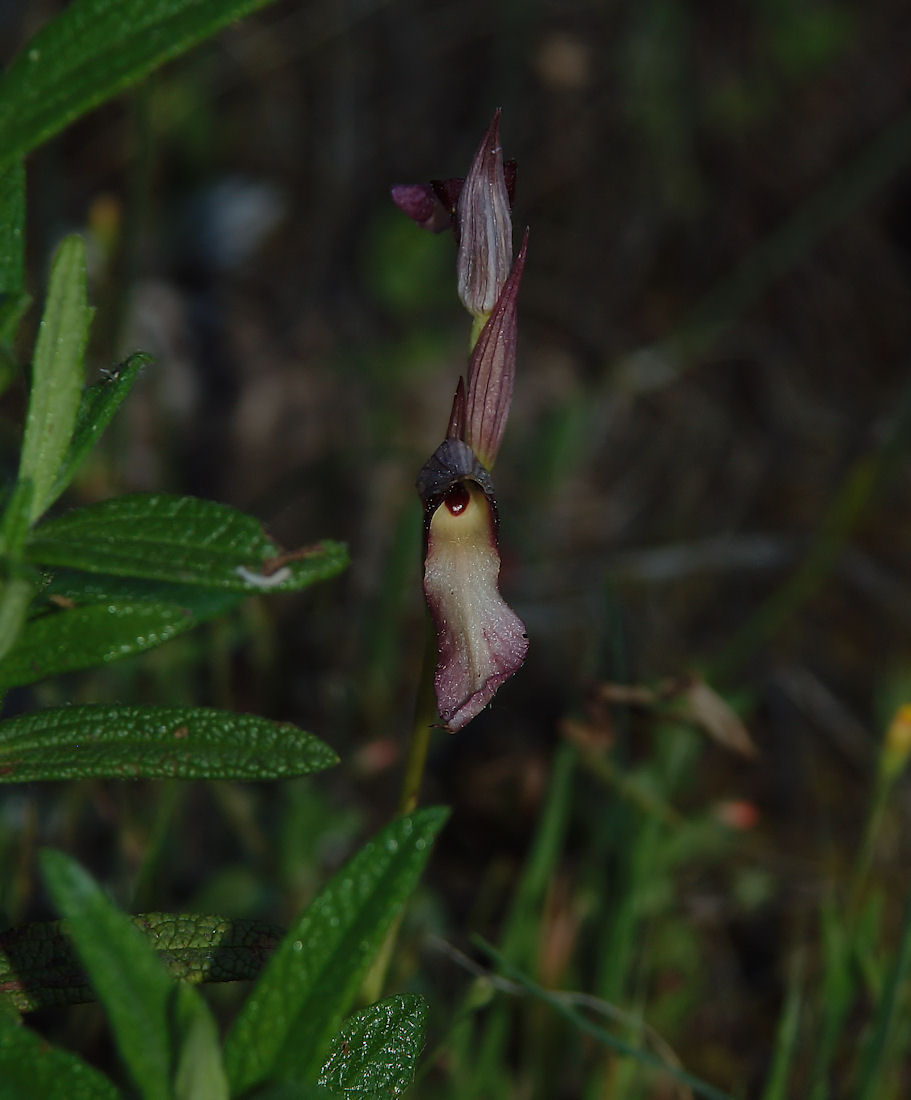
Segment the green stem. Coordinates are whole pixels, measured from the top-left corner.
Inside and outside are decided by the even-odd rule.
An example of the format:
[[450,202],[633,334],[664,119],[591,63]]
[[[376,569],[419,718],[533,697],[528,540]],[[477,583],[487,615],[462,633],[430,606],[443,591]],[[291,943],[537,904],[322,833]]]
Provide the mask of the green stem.
[[433,679],[437,656],[436,640],[429,621],[427,619],[425,644],[415,709],[415,713],[402,787],[398,804],[398,813],[403,816],[413,811],[417,807],[426,761],[431,731],[438,719]]

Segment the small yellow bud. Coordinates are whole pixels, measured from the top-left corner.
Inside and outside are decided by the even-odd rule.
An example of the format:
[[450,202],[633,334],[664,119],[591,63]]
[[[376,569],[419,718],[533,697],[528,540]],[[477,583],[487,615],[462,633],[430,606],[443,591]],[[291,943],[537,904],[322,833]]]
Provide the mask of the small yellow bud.
[[895,713],[887,729],[883,746],[881,765],[883,771],[889,779],[896,779],[903,769],[911,752],[911,704],[906,703],[900,706]]

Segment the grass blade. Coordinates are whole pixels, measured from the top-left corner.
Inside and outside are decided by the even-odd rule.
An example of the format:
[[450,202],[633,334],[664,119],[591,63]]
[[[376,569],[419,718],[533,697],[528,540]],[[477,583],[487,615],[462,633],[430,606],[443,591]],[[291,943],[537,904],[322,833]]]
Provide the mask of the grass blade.
[[505,976],[525,988],[528,993],[547,1004],[581,1031],[591,1036],[617,1053],[634,1059],[642,1065],[662,1072],[691,1089],[694,1094],[709,1100],[734,1100],[730,1095],[700,1079],[663,1061],[647,1050],[632,1046],[591,1021],[558,996],[544,989],[507,961],[499,951],[480,937],[476,936],[472,938],[478,947],[494,961]]
[[788,1100],[788,1078],[797,1049],[801,1010],[803,999],[803,978],[804,962],[801,955],[794,964],[782,1013],[780,1018],[770,1070],[761,1100]]
[[894,963],[890,970],[876,1016],[872,1036],[860,1069],[859,1086],[856,1094],[857,1100],[871,1100],[879,1094],[879,1090],[884,1082],[883,1070],[886,1059],[888,1041],[892,1032],[901,993],[911,965],[911,892],[908,893],[904,912],[901,939]]

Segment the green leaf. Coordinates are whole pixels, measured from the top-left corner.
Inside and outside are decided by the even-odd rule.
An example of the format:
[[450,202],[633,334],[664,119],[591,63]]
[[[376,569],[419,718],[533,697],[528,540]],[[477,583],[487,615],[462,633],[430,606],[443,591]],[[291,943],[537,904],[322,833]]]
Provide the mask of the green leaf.
[[161,706],[110,705],[82,705],[43,710],[0,722],[0,782],[94,778],[270,779],[304,775],[333,766],[338,761],[334,752],[317,738],[293,725],[214,709]]
[[392,996],[367,1007],[348,1019],[332,1041],[331,1052],[320,1073],[319,1083],[334,1092],[350,1098],[399,1096],[413,1081],[417,1060],[423,1047],[427,1012],[426,1000],[417,994]]
[[76,1056],[49,1044],[44,1038],[0,1012],[0,1100],[23,1100],[26,1096],[44,1100],[120,1100],[121,1094],[109,1079]]
[[0,554],[17,562],[21,562],[22,550],[28,533],[34,493],[32,482],[26,479],[16,481],[7,500],[0,522]]
[[388,928],[414,887],[428,857],[431,843],[449,814],[444,808],[429,808],[392,822],[342,868],[296,921],[268,963],[227,1037],[224,1056],[234,1094],[269,1081],[293,1080],[302,1084],[315,1080],[329,1040],[338,1029]]
[[20,459],[19,481],[32,481],[34,493],[30,515],[32,522],[41,515],[52,500],[52,488],[57,479],[61,463],[70,445],[83,383],[83,358],[91,315],[86,303],[85,244],[77,235],[64,238],[57,251],[52,267],[48,295],[36,343],[26,427]]
[[209,1010],[197,993],[190,986],[177,986],[174,1028],[180,1042],[174,1081],[174,1100],[229,1100],[229,1091],[227,1078],[223,1064],[217,1027]]
[[34,597],[35,587],[26,577],[14,577],[3,583],[0,593],[0,662],[15,645],[22,634],[28,611]]
[[[284,931],[266,922],[198,914],[144,913],[128,918],[147,940],[173,978],[192,983],[249,980],[258,976],[266,959],[281,939]],[[0,999],[21,1012],[94,1000],[94,994],[69,938],[65,934],[59,921],[34,923],[0,932]]]
[[[0,662],[0,691],[30,683],[54,675],[104,664],[156,647],[199,624],[230,609],[242,599],[237,594],[182,585],[154,585],[135,582],[131,585],[98,584],[96,601],[71,607],[73,597],[57,592],[53,593],[64,605],[27,622],[15,646]],[[76,592],[91,589],[70,576],[62,586]]]
[[58,472],[57,479],[50,493],[48,506],[55,501],[67,487],[126,397],[144,367],[153,361],[151,356],[136,352],[99,382],[86,388],[83,392],[77,415],[71,443]]
[[4,565],[5,578],[0,581],[0,661],[11,650],[19,638],[35,594],[37,579],[30,568],[24,567],[21,562],[22,547],[28,530],[33,494],[32,484],[28,479],[15,483],[0,520],[0,554],[5,558]]
[[166,61],[177,56],[226,25],[265,5],[266,0],[125,0],[74,0],[31,39],[0,78],[0,131],[4,136],[0,157],[0,164],[26,153],[88,111],[129,86]]
[[226,505],[190,497],[141,493],[118,497],[69,512],[40,525],[29,540],[25,552],[27,560],[49,566],[61,566],[93,572],[222,588],[239,592],[294,591],[336,575],[348,564],[347,552],[341,544],[325,541],[286,556],[264,532],[258,521]]
[[46,850],[40,855],[44,877],[55,904],[67,922],[68,931],[108,1017],[121,1055],[142,1095],[149,1100],[172,1100],[172,1069],[178,1065],[179,1036],[177,1028],[181,1019],[186,1019],[187,1007],[180,1001],[195,997],[199,1005],[192,1012],[208,1012],[198,994],[188,986],[179,994],[176,985],[140,932],[107,898],[102,890],[77,863],[61,852]]

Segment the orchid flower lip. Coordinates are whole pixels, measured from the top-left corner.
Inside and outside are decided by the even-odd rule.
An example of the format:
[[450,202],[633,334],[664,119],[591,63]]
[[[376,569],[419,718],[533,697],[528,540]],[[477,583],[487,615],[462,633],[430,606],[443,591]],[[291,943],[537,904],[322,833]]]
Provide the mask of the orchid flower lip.
[[523,664],[528,648],[527,630],[519,617],[505,602],[499,590],[500,559],[493,504],[476,481],[467,477],[453,481],[443,500],[431,513],[424,563],[424,592],[437,635],[438,661],[434,682],[439,714],[445,729],[452,732],[461,728],[485,708],[500,687]]

